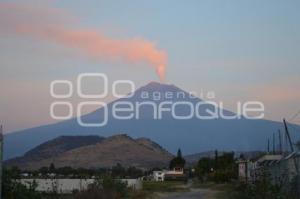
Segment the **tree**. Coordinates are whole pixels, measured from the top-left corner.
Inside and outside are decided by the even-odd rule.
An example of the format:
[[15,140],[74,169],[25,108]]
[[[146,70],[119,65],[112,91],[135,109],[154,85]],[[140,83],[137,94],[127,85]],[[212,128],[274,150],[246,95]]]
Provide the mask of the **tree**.
[[34,180],[32,183],[27,183],[27,186],[21,183],[17,180],[20,176],[20,171],[16,168],[8,169],[4,168],[3,173],[3,179],[2,177],[3,183],[3,198],[8,199],[38,199],[42,198],[40,193],[36,191],[37,184]]
[[173,158],[170,162],[169,168],[172,169],[174,169],[176,167],[184,168],[186,162],[184,158],[182,158],[182,154],[180,149],[178,149],[177,156],[178,157]]
[[42,175],[46,175],[48,172],[48,167],[41,167],[39,170],[39,171]]
[[227,182],[231,180],[232,179],[237,177],[236,170],[237,170],[236,165],[234,158],[234,153],[224,153],[220,156],[219,156],[217,151],[215,151],[215,158],[211,158],[205,157],[200,159],[197,165],[196,170],[196,174],[198,175],[199,179],[206,180],[204,179],[213,180],[218,183],[221,182]]
[[117,163],[115,167],[114,165],[112,168],[112,176],[114,177],[121,178],[125,177],[126,173],[126,169],[119,163]]
[[56,169],[55,170],[55,166],[52,162],[49,167],[49,172],[51,173],[55,173]]
[[119,180],[115,180],[109,176],[103,176],[103,178],[97,178],[94,183],[90,185],[87,189],[79,192],[75,194],[73,198],[78,199],[88,198],[91,199],[117,199],[128,198],[127,194],[129,190],[127,189],[127,185]]
[[218,158],[218,150],[215,150],[215,169],[218,169],[218,161],[219,163]]
[[178,158],[182,158],[182,156],[181,149],[178,149],[177,156]]

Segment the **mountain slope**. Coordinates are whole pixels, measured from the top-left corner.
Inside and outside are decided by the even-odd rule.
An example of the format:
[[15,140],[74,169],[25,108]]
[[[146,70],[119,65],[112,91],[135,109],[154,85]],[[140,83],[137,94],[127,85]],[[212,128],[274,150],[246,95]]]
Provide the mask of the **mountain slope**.
[[[38,157],[34,154],[43,154],[43,151],[50,151],[54,148],[60,148],[60,145],[55,140],[49,141],[53,144],[50,145],[46,143],[43,148],[41,147],[34,148],[35,153],[29,153],[22,157],[6,161],[5,164],[8,166],[17,166],[22,169],[32,170],[33,169],[38,169],[44,166],[49,166],[52,162],[57,167],[70,166],[74,168],[97,168],[110,167],[114,166],[118,163],[126,167],[133,166],[140,168],[150,168],[159,166],[163,167],[167,166],[170,160],[173,156],[157,144],[148,139],[146,144],[139,141],[142,139],[136,140],[126,135],[115,135],[117,136],[112,136],[105,139],[101,138],[99,139],[100,141],[86,145],[79,146],[69,150],[67,150],[58,154],[54,150],[55,155],[51,155],[46,157],[42,155]],[[72,144],[70,139],[65,139],[65,144],[68,145]],[[82,139],[88,140],[90,138],[82,136]],[[29,155],[33,154],[34,158]],[[150,145],[147,143],[153,143]]]
[[139,138],[135,140],[137,141],[136,142],[154,151],[163,151],[167,153],[168,153],[167,150],[166,150],[158,144],[147,138]]
[[[204,102],[200,99],[189,95],[188,93],[173,85],[162,84],[153,82],[147,85],[137,89],[132,97],[119,99],[108,104],[108,124],[102,127],[87,128],[78,125],[76,118],[69,120],[25,130],[4,135],[4,159],[10,158],[22,155],[29,150],[44,142],[55,138],[62,135],[81,135],[92,134],[106,137],[113,135],[117,132],[124,132],[133,138],[146,137],[165,147],[169,151],[175,153],[179,147],[186,153],[190,154],[205,151],[218,149],[227,151],[234,150],[245,151],[262,150],[266,149],[267,138],[272,137],[273,132],[277,132],[283,126],[282,123],[263,119],[259,120],[238,119],[230,120],[220,118],[211,120],[202,120],[195,117],[187,120],[178,120],[173,118],[170,112],[162,112],[162,119],[155,119],[153,116],[153,107],[145,105],[135,110],[135,116],[131,119],[125,120],[115,119],[112,114],[112,107],[119,102],[129,102],[133,104],[146,102],[153,103],[156,107],[163,102],[168,101],[172,103],[187,101],[194,105],[199,102]],[[92,123],[103,121],[104,109],[100,108],[82,117],[83,122]],[[187,107],[179,106],[177,112],[179,115],[186,115],[189,111]],[[199,108],[199,113],[206,114],[205,110],[216,108],[208,104]],[[293,140],[299,139],[300,135],[291,128],[290,130]],[[227,110],[217,109],[227,115],[236,115]],[[149,93],[146,97],[144,93]],[[138,111],[139,118],[136,117]],[[164,108],[170,108],[170,105]],[[185,94],[185,98],[181,97]]]
[[15,165],[20,165],[18,166],[28,163],[26,162],[40,161],[46,159],[48,159],[59,156],[63,153],[73,149],[89,145],[92,145],[101,142],[104,138],[97,136],[61,136],[54,139],[41,144],[40,145],[25,153],[24,156],[11,159],[5,162],[8,164]]

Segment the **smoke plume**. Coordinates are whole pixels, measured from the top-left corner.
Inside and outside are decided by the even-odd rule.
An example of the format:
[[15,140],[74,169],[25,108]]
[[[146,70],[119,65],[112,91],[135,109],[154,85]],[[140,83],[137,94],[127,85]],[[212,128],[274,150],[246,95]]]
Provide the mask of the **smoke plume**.
[[100,59],[121,60],[127,63],[140,64],[146,64],[154,68],[161,81],[164,81],[167,61],[167,56],[165,51],[157,49],[155,43],[147,41],[141,38],[123,39],[115,39],[107,36],[96,30],[83,28],[79,29],[70,27],[69,24],[74,24],[74,21],[65,10],[58,9],[47,6],[49,5],[38,6],[34,6],[26,4],[6,3],[0,3],[0,24],[3,28],[0,32],[5,32],[11,34],[15,34],[19,36],[25,36],[52,42],[54,42],[69,48],[78,49],[86,56]]

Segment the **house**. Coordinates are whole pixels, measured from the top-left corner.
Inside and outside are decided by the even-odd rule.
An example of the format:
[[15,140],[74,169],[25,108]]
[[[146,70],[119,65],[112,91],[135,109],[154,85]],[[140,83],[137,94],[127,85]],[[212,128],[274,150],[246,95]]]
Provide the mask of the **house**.
[[181,167],[176,167],[170,170],[153,171],[153,180],[156,181],[160,181],[177,180],[186,180],[186,176],[187,177],[184,173],[184,169]]
[[165,172],[165,178],[166,182],[168,180],[175,180],[184,181],[188,178],[187,177],[184,173],[184,171],[183,167],[177,167],[179,166],[175,167],[172,169]]
[[185,181],[187,180],[187,176],[184,172],[184,168],[182,167],[177,166],[173,168],[172,169],[165,172],[165,180],[168,181],[168,180],[171,181]]
[[154,171],[153,172],[153,180],[156,181],[175,180],[182,180],[186,181],[187,180],[187,176],[184,173],[184,169],[185,161],[182,157],[181,151],[182,150],[178,149],[177,156],[170,161],[170,170]]
[[249,160],[246,160],[240,159],[236,162],[238,165],[238,175],[239,181],[244,182],[248,182],[250,179],[251,178],[250,173],[251,169],[253,166],[253,162]]
[[268,154],[264,155],[254,160],[245,160],[241,159],[237,161],[238,167],[238,174],[239,180],[244,182],[251,183],[257,181],[261,176],[266,175],[270,178],[272,184],[276,184],[280,186],[284,185],[287,186],[294,180],[297,175],[297,172],[299,172],[300,166],[300,151],[294,152],[289,154],[285,156],[281,154],[272,155]]
[[239,180],[245,182],[250,183],[256,181],[259,177],[263,175],[263,172],[267,172],[271,174],[272,179],[271,180],[275,183],[276,183],[278,175],[277,175],[281,170],[281,169],[278,164],[283,158],[283,155],[273,155],[267,154],[258,158],[250,160],[246,160],[240,159],[237,161],[238,167],[238,174]]
[[28,173],[21,173],[20,175],[25,178],[29,177],[31,175]]
[[281,160],[280,163],[281,173],[280,173],[284,178],[284,182],[292,182],[292,181],[297,174],[297,169],[299,173],[300,165],[300,151],[296,152],[294,152],[290,154]]
[[153,180],[158,182],[159,181],[164,181],[165,179],[165,171],[153,171]]
[[252,168],[250,172],[252,182],[253,181],[255,181],[261,176],[265,174],[263,172],[270,174],[271,179],[274,184],[276,183],[276,174],[278,170],[277,165],[284,156],[276,154],[276,155],[271,154],[267,154],[265,155],[264,155],[255,161],[254,160]]

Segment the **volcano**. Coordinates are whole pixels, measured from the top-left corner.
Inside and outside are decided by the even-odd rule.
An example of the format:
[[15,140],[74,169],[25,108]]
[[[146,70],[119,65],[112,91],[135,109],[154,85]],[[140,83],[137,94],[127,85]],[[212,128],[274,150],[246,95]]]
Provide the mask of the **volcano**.
[[[102,126],[94,127],[83,127],[78,124],[77,118],[63,121],[53,124],[41,126],[7,134],[4,137],[4,160],[22,155],[26,152],[42,143],[60,136],[93,135],[97,135],[103,137],[107,137],[118,134],[124,133],[134,138],[144,137],[149,138],[173,153],[180,147],[187,154],[218,149],[223,151],[228,150],[238,151],[265,150],[267,141],[270,137],[282,127],[282,123],[263,119],[246,119],[243,117],[235,119],[225,119],[219,118],[207,120],[202,120],[194,116],[187,119],[177,119],[173,117],[170,111],[162,111],[159,120],[152,106],[158,106],[162,103],[167,102],[164,108],[169,108],[175,103],[179,104],[176,110],[176,115],[181,116],[189,115],[190,109],[184,103],[195,105],[200,102],[204,101],[173,85],[152,82],[134,91],[131,96],[118,99],[107,104],[107,124]],[[138,103],[139,109],[134,111],[134,116],[127,119],[119,119],[114,116],[112,109],[118,102],[122,107],[122,102],[131,103],[135,108]],[[104,121],[105,109],[101,107],[94,111],[81,117],[82,122],[90,124]],[[233,116],[237,114],[230,111],[221,109],[210,104],[207,104],[198,111],[205,114],[205,110],[210,109],[217,109],[226,115]],[[300,138],[299,133],[298,135],[290,129],[294,140]],[[119,117],[126,117],[129,113],[124,113]]]

